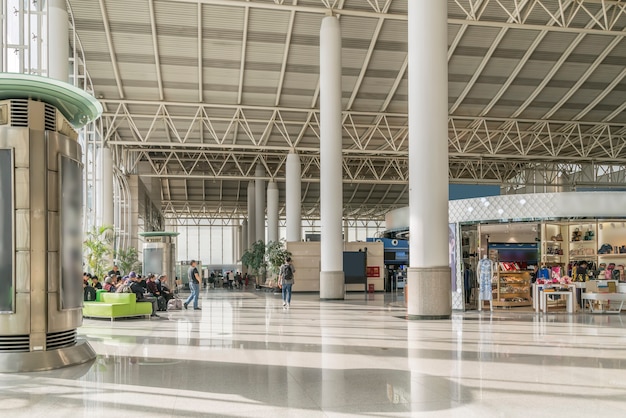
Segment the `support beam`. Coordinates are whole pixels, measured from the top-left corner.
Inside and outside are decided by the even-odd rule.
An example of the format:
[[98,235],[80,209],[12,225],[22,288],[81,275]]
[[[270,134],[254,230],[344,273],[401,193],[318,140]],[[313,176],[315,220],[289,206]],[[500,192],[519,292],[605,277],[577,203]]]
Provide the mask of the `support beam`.
[[156,20],[154,8],[154,0],[148,0],[150,20],[151,24],[151,32],[153,47],[153,52],[155,61],[156,75],[160,100],[164,100],[163,82],[162,78],[160,61],[160,57],[158,43],[158,37],[156,25]]

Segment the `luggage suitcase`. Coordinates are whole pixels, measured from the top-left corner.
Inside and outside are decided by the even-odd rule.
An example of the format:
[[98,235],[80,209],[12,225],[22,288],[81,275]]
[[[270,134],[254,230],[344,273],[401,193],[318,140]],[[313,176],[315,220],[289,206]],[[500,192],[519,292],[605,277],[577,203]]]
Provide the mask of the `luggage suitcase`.
[[168,310],[182,310],[182,300],[180,299],[174,298],[176,299],[172,299],[168,302],[167,307]]

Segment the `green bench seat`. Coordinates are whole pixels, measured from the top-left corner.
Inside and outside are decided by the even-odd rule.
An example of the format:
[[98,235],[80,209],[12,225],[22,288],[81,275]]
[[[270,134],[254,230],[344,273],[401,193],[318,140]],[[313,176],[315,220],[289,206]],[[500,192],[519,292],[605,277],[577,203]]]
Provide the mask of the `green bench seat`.
[[119,293],[99,292],[98,295],[100,301],[84,302],[83,313],[83,317],[100,318],[110,318],[112,321],[117,318],[130,317],[145,316],[149,317],[152,312],[152,302],[137,302],[135,294],[131,293]]

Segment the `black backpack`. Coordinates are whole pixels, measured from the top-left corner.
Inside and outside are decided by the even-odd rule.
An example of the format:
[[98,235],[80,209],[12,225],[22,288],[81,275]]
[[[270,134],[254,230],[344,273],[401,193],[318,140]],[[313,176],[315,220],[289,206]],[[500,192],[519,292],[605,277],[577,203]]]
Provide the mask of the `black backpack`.
[[293,280],[293,271],[290,265],[289,264],[285,264],[282,268],[283,271],[282,272],[283,280],[289,280],[287,281]]
[[88,286],[84,288],[84,301],[95,301],[96,299],[97,292],[96,291],[93,287],[89,286]]
[[166,299],[162,296],[158,296],[157,299],[158,310],[161,311],[167,311],[167,303]]

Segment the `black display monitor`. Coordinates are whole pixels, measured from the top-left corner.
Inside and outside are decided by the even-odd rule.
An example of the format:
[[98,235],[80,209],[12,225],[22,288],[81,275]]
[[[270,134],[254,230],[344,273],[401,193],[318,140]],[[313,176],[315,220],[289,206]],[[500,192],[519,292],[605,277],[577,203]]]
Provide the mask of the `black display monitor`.
[[347,284],[367,284],[367,252],[358,251],[356,252],[343,252],[343,267],[345,282]]

